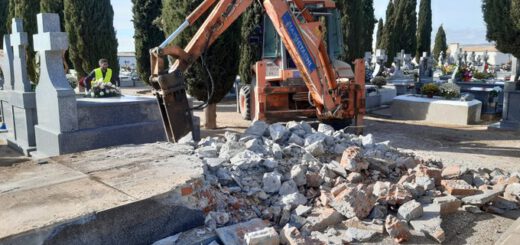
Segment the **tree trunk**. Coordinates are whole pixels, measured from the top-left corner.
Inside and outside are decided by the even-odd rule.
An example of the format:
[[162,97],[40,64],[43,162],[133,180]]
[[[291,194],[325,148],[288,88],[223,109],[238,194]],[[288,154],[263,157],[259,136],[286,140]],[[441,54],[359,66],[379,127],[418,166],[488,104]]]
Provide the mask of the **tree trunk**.
[[217,116],[216,111],[217,107],[216,103],[212,103],[214,104],[209,104],[204,110],[205,116],[205,120],[204,125],[206,129],[216,129],[217,127],[216,118]]

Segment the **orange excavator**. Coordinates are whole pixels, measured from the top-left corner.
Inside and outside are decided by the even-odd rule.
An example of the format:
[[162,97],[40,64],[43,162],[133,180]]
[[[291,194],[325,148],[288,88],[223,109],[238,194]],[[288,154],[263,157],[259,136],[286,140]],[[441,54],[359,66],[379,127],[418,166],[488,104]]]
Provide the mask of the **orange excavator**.
[[[327,30],[329,38],[324,38],[325,28],[317,15],[332,16],[331,20],[338,20],[334,2],[330,0],[263,0],[263,6],[271,27],[280,40],[279,51],[280,55],[265,57],[253,66],[255,77],[251,86],[249,96],[241,96],[239,102],[243,115],[248,114],[251,119],[260,120],[291,116],[316,116],[321,121],[331,124],[352,123],[357,126],[362,126],[365,112],[365,68],[363,59],[354,60],[355,73],[347,63],[336,59],[338,47],[330,44],[330,36],[341,37],[340,28],[333,30]],[[151,80],[158,102],[169,141],[176,142],[193,130],[192,114],[187,98],[183,73],[195,61],[202,56],[206,49],[251,5],[253,0],[204,0],[161,45],[151,50]],[[168,46],[183,30],[192,25],[215,4],[215,6],[186,47],[184,49],[174,45]],[[164,69],[164,56],[171,56],[176,60],[168,70]]]

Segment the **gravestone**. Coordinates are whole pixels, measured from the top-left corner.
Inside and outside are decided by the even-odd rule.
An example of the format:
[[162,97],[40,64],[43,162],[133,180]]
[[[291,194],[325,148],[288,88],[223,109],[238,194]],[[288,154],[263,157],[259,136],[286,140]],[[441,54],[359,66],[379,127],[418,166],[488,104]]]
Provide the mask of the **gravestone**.
[[[13,67],[12,63],[13,59],[13,55],[12,48],[10,40],[10,36],[7,34],[3,36],[3,46],[4,48],[0,58],[0,68],[3,74],[3,84],[0,90],[0,113],[2,116],[3,125],[2,126],[8,129],[7,125],[14,125],[13,118],[12,109],[9,104],[10,94],[13,88],[14,83],[13,74]],[[13,131],[12,129],[11,131],[7,131],[7,137],[14,138]]]
[[445,62],[445,55],[444,51],[441,51],[438,58],[438,66],[440,67],[444,66]]
[[420,60],[419,71],[419,82],[421,83],[425,83],[432,82],[433,80],[433,62],[429,56],[428,58],[428,53],[423,51],[423,55]]
[[404,75],[404,73],[402,69],[403,65],[403,61],[405,60],[405,54],[403,49],[394,59],[394,72],[388,80],[390,84],[394,85],[395,89],[395,93],[392,93],[392,96],[388,96],[390,103],[396,95],[408,94],[413,92],[414,82],[415,84],[413,77]]
[[36,129],[36,138],[39,152],[53,152],[54,150],[62,148],[63,140],[70,133],[75,132],[78,128],[78,119],[75,93],[69,84],[65,76],[61,60],[61,55],[68,47],[67,38],[66,33],[60,32],[59,16],[51,14],[38,14],[38,34],[34,35],[34,49],[40,53],[41,60],[40,65],[40,77],[39,84],[36,89],[36,100],[39,107],[38,114],[40,119]]
[[10,132],[7,137],[8,145],[13,148],[27,155],[34,151],[36,146],[34,127],[37,122],[35,94],[32,90],[27,71],[26,54],[26,48],[28,44],[28,35],[23,29],[23,20],[14,18],[12,22],[12,33],[10,36],[11,45],[13,49],[13,61],[12,59],[14,81],[12,90],[9,93],[9,106],[8,110],[11,110],[13,120],[11,126],[7,120],[7,126]]
[[504,98],[502,116],[502,120],[498,123],[492,125],[487,128],[490,129],[496,129],[507,130],[520,131],[520,106],[518,106],[520,103],[520,90],[518,87],[518,77],[520,70],[520,64],[517,58],[513,56],[512,61],[511,81],[504,81]]
[[377,49],[375,55],[375,60],[373,61],[375,64],[374,72],[373,73],[372,78],[375,78],[376,76],[380,76],[384,70],[385,69],[384,64],[387,60],[387,57],[385,53],[385,50],[381,49]]
[[413,70],[414,68],[412,61],[413,59],[411,54],[405,54],[403,59],[404,63],[403,70]]
[[41,68],[39,85],[36,90],[36,99],[38,106],[39,124],[35,126],[36,132],[37,151],[33,155],[37,158],[64,154],[124,144],[138,144],[165,141],[165,135],[160,112],[155,98],[126,96],[105,98],[85,98],[77,97],[66,78],[62,63],[62,53],[69,47],[66,33],[60,31],[60,23],[58,14],[37,14],[38,34],[34,35],[34,49],[40,53],[41,59],[40,64]]

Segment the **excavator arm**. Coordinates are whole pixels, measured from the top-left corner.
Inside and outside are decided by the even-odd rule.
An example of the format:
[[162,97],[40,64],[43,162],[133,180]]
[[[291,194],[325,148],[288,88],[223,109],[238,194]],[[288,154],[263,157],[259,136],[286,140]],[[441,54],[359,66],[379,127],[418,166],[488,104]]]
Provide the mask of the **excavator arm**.
[[[188,105],[182,73],[211,46],[218,37],[251,5],[253,0],[210,0],[206,0],[191,13],[181,25],[158,47],[151,50],[152,85],[160,107],[169,142],[175,142],[193,130],[191,111]],[[359,103],[359,99],[349,86],[356,84],[338,84],[336,75],[323,40],[321,26],[306,8],[306,4],[314,4],[319,3],[329,7],[334,7],[335,3],[330,0],[279,0],[264,0],[263,5],[276,30],[301,74],[304,81],[310,92],[311,97],[317,110],[318,118],[322,120],[339,119],[353,117],[355,103]],[[192,25],[216,2],[216,5],[189,43],[184,49],[173,45],[168,46],[184,29]],[[164,71],[163,57],[167,55],[177,59],[167,72]],[[299,17],[295,16],[291,10],[290,2],[293,2],[299,13]],[[362,66],[364,62],[356,62]],[[356,81],[362,77],[356,76]],[[363,72],[363,86],[364,84],[364,70]]]

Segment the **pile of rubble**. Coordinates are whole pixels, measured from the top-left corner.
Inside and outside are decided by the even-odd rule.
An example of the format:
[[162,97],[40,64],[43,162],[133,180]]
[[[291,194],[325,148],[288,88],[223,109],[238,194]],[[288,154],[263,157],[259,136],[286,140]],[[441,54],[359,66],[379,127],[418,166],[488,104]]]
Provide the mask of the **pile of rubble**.
[[378,234],[387,234],[399,242],[407,241],[411,235],[410,230],[420,231],[440,243],[445,239],[445,231],[441,228],[442,216],[462,210],[473,213],[488,212],[499,214],[506,210],[517,209],[520,202],[520,179],[518,174],[510,174],[498,169],[468,169],[458,166],[443,167],[440,162],[420,160],[412,155],[400,152],[389,146],[387,142],[375,143],[371,135],[358,136],[335,130],[326,124],[319,124],[317,131],[305,122],[293,122],[269,125],[261,121],[256,121],[241,135],[227,132],[224,138],[205,138],[196,144],[194,153],[205,162],[205,178],[213,196],[212,200],[206,200],[206,229],[216,231],[222,244],[339,244],[368,241]]

